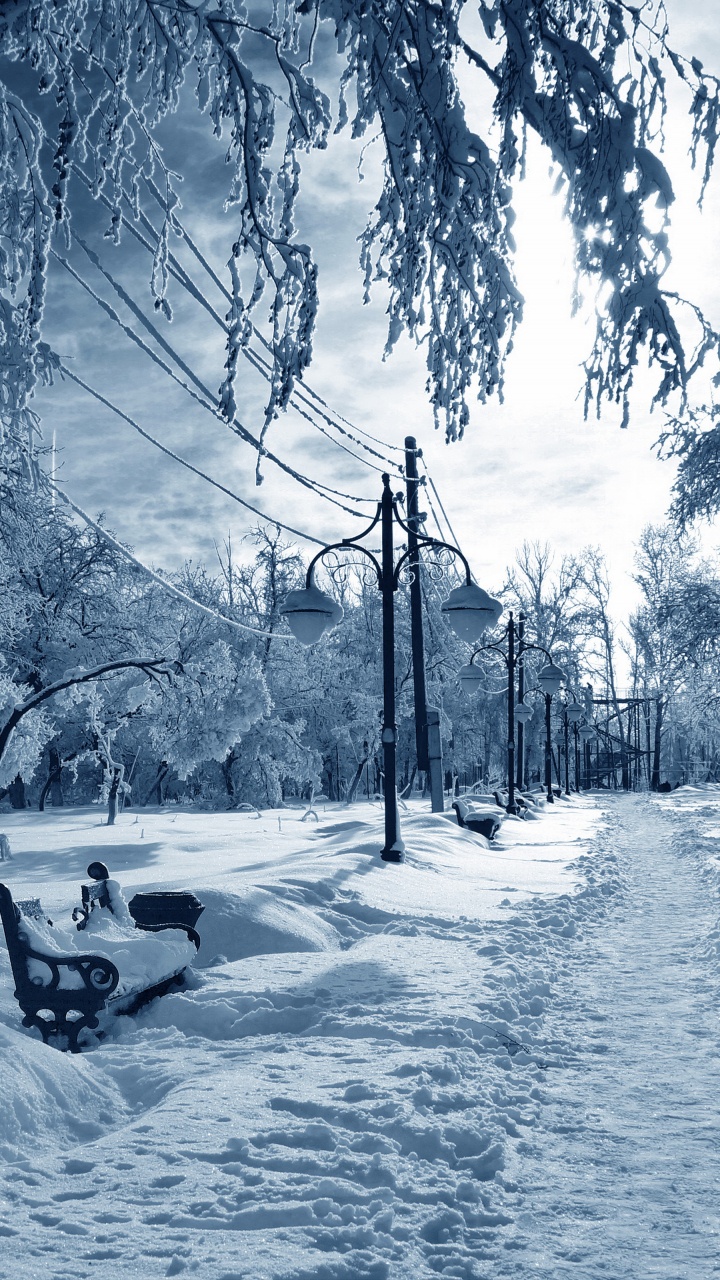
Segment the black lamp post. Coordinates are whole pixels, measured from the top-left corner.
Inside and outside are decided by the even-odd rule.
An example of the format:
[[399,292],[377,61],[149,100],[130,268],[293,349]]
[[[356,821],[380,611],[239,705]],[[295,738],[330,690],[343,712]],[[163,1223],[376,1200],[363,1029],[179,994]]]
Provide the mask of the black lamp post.
[[[479,653],[492,651],[500,655],[508,669],[507,740],[508,813],[515,814],[519,811],[515,797],[516,782],[515,773],[515,720],[523,720],[516,715],[517,707],[526,705],[521,699],[516,705],[515,696],[515,677],[518,664],[526,652],[533,650],[540,652],[548,659],[548,665],[538,674],[538,684],[546,698],[546,735],[545,780],[548,798],[553,801],[551,773],[552,752],[547,727],[548,708],[553,695],[559,688],[565,674],[552,661],[551,654],[542,646],[526,642],[523,635],[521,641],[516,629],[513,613],[510,611],[508,623],[499,641],[507,640],[507,649],[503,649],[500,642],[495,642],[476,648],[467,665],[462,668],[459,674],[460,681],[466,692],[473,692],[482,674],[474,665],[474,659]],[[520,619],[524,624],[524,615]],[[516,637],[519,642],[516,647]]]
[[562,711],[565,742],[565,794],[570,795],[569,766],[570,753],[569,748],[569,730],[572,725],[574,739],[574,783],[576,792],[580,790],[579,781],[580,774],[579,765],[579,751],[578,724],[584,714],[585,708],[573,694],[572,700],[564,703]]
[[568,778],[567,743],[563,718],[561,718],[557,724],[556,743],[558,752],[557,763],[557,770],[558,786],[562,791],[563,783],[563,752],[565,752],[564,765],[565,791],[565,795],[569,795]]
[[547,799],[549,803],[554,803],[554,795],[552,785],[552,698],[558,691],[565,678],[564,673],[550,661],[549,665],[541,669],[537,678],[539,687],[544,694],[545,702],[545,725],[546,729],[545,746],[545,782]]
[[561,725],[560,732],[564,747],[564,758],[565,766],[564,770],[565,780],[565,795],[569,796],[570,792],[569,773],[569,723],[567,709],[567,702],[561,707]]
[[578,736],[581,741],[582,739],[583,747],[584,781],[584,789],[589,790],[591,783],[591,768],[590,743],[595,737],[595,730],[592,725],[586,724],[578,727]]
[[[544,770],[544,784],[548,803],[554,803],[554,795],[552,783],[552,700],[564,678],[564,673],[550,660],[548,665],[542,668],[537,677],[537,688],[529,689],[528,694],[539,693],[543,696],[545,717]],[[530,719],[533,713],[522,700],[516,706],[515,711],[516,719],[521,723],[519,712],[524,712],[523,719]],[[526,646],[531,647],[541,648],[539,646]]]
[[[328,552],[343,550],[359,551],[373,564],[382,598],[383,716],[381,737],[384,761],[385,844],[380,855],[385,862],[403,862],[405,848],[400,831],[396,784],[396,759],[397,737],[395,693],[394,595],[398,588],[401,570],[421,549],[446,550],[459,557],[465,568],[466,580],[464,585],[454,589],[441,607],[451,625],[459,636],[471,643],[496,621],[501,607],[472,581],[468,562],[458,548],[410,529],[398,512],[397,501],[391,492],[389,475],[383,474],[383,491],[374,519],[360,535],[324,547],[314,557],[307,569],[305,587],[290,591],[280,609],[295,637],[306,646],[317,642],[325,632],[341,621],[344,610],[314,584],[314,568]],[[411,548],[394,561],[393,532],[394,521],[409,535],[413,535]],[[380,560],[361,543],[380,523],[381,529],[381,555]]]
[[[524,784],[525,766],[525,723],[524,718],[516,716],[517,731],[516,748],[516,784],[518,789],[522,790]],[[521,611],[519,615],[518,626],[518,661],[517,702],[516,706],[524,703],[525,683],[525,670],[523,658],[524,648],[525,620],[525,614]]]

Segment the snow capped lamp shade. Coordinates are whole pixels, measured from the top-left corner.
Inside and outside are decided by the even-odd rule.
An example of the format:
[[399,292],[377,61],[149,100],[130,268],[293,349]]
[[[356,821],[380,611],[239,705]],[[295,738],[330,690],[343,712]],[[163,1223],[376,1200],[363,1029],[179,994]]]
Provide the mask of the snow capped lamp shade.
[[523,702],[519,702],[515,704],[514,712],[515,720],[523,726],[533,718],[533,708]]
[[341,621],[344,613],[343,608],[329,596],[321,591],[314,584],[309,587],[296,589],[289,592],[280,608],[279,612],[286,620],[295,638],[303,645],[309,646],[319,641],[323,634]]
[[576,701],[573,701],[567,704],[566,711],[568,722],[572,724],[576,723],[581,719],[585,712],[583,705]]
[[478,690],[482,677],[482,673],[480,669],[472,663],[468,663],[461,667],[458,673],[458,679],[464,693],[469,696],[475,695]]
[[589,741],[595,737],[595,728],[590,725],[582,725],[578,731],[578,735],[582,741],[586,742]]
[[467,583],[452,590],[441,606],[441,610],[457,636],[469,643],[473,643],[488,627],[494,626],[502,612],[502,605],[479,586],[473,583]]
[[542,692],[547,695],[554,696],[559,690],[560,686],[565,679],[565,673],[557,666],[551,662],[543,667],[538,674],[537,679],[537,683]]

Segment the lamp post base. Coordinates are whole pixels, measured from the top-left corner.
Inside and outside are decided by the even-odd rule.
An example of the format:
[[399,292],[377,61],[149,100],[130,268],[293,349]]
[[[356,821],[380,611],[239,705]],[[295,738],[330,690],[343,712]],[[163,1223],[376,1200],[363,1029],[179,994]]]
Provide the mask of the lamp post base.
[[389,848],[384,848],[381,853],[381,859],[386,862],[398,864],[404,862],[405,855],[404,850],[396,847]]

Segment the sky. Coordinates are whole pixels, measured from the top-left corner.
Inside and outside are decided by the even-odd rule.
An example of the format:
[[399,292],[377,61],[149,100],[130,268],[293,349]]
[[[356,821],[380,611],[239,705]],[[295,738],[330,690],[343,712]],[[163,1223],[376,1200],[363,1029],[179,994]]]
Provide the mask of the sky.
[[[460,544],[480,585],[496,591],[523,540],[549,542],[559,556],[598,544],[609,559],[615,618],[626,617],[636,598],[631,580],[633,544],[646,524],[664,519],[674,474],[672,464],[659,461],[652,447],[663,426],[662,412],[648,413],[649,395],[638,393],[629,430],[621,431],[616,413],[583,421],[581,362],[590,350],[591,334],[583,319],[571,319],[571,245],[559,198],[553,196],[547,158],[531,146],[526,180],[516,187],[517,278],[526,301],[525,318],[507,368],[505,402],[474,406],[464,440],[448,445],[435,429],[425,391],[424,355],[405,340],[385,362],[386,300],[380,287],[364,306],[357,240],[376,195],[377,160],[370,149],[363,183],[357,177],[359,145],[343,134],[304,162],[300,234],[312,243],[319,265],[321,304],[309,384],[352,423],[383,440],[395,459],[408,432],[416,436]],[[217,544],[230,536],[237,549],[257,519],[164,456],[70,382],[39,394],[46,444],[56,435],[58,477],[72,498],[92,515],[103,510],[108,525],[149,563],[170,570],[188,558],[213,564]],[[166,444],[264,511],[330,542],[356,533],[361,524],[266,464],[262,486],[255,486],[255,454],[138,353],[57,262],[51,263],[46,337],[74,370]],[[718,178],[700,216],[695,205],[700,182],[685,159],[688,101],[673,90],[667,159],[678,197],[672,215],[673,268],[668,282],[700,303],[716,324],[720,323],[719,256],[717,237]],[[213,144],[208,120],[185,102],[159,130],[167,162],[184,173],[182,219],[224,279],[233,218],[220,208],[227,177],[222,148]],[[380,496],[380,473],[361,467],[291,411],[271,428],[268,445],[323,483],[370,501]],[[197,305],[171,290],[175,318],[166,336],[214,390],[223,378],[223,334]],[[104,218],[76,191],[75,224],[131,293],[148,305],[149,260],[126,237],[119,251],[103,240]],[[668,5],[675,46],[687,54],[699,51],[709,69],[720,73],[720,0],[699,7],[677,0]],[[237,385],[241,418],[256,435],[261,427],[266,388],[249,366],[243,366]],[[119,312],[125,310],[75,247],[67,256]],[[467,76],[462,85],[468,109],[482,115],[487,102]],[[226,304],[211,285],[212,302],[223,312]]]

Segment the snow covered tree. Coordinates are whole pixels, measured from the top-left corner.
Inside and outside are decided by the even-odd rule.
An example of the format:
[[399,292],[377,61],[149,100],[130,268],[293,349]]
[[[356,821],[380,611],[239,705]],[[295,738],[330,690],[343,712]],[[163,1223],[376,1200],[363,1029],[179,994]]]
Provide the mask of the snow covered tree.
[[680,723],[685,738],[696,742],[709,727],[718,735],[720,707],[716,677],[720,630],[720,576],[717,563],[700,558],[698,545],[689,535],[677,532],[671,525],[649,526],[644,530],[637,547],[634,577],[642,593],[642,604],[630,618],[630,631],[636,646],[638,674],[655,705],[652,753],[651,786],[656,790],[660,784],[665,729],[675,730]]
[[[173,662],[162,662],[163,650],[144,650],[145,635],[133,622],[133,604],[139,589],[134,576],[98,533],[79,529],[62,511],[54,510],[45,497],[22,484],[0,486],[0,645],[3,691],[0,706],[0,771],[13,777],[19,772],[30,779],[44,749],[56,736],[55,774],[59,784],[66,745],[61,742],[63,719],[73,701],[61,696],[100,681],[111,682],[126,670],[168,676],[174,674]],[[75,738],[71,754],[76,755],[82,749]]]
[[258,664],[253,660],[238,663],[226,642],[218,640],[203,654],[183,666],[182,678],[166,690],[153,689],[149,697],[150,736],[158,752],[175,767],[181,779],[186,778],[201,761],[208,760],[223,761],[229,749],[255,723],[269,712],[270,704],[265,683]]
[[[52,736],[52,724],[45,711],[25,720],[22,716],[17,722],[14,733],[9,733],[5,745],[0,735],[0,789],[7,790],[9,783],[19,775],[28,778],[32,777],[38,765],[45,742]],[[32,691],[26,686],[19,685],[4,669],[0,668],[0,727],[8,725],[19,700],[30,695]]]
[[[156,132],[162,119],[177,109],[187,80],[212,131],[226,139],[229,178],[225,201],[237,212],[228,263],[230,291],[225,372],[216,403],[229,420],[235,418],[235,373],[263,297],[269,302],[272,378],[265,425],[283,408],[310,361],[318,297],[317,269],[311,248],[295,233],[303,153],[326,148],[331,129],[349,125],[355,138],[377,136],[382,152],[381,186],[361,244],[366,287],[381,279],[389,289],[389,350],[404,330],[426,347],[429,397],[449,439],[464,432],[471,393],[483,399],[502,390],[505,363],[523,307],[513,270],[513,185],[521,177],[526,134],[531,130],[547,149],[575,236],[578,289],[597,299],[597,334],[586,364],[587,402],[620,402],[625,417],[640,355],[648,355],[656,375],[654,398],[663,403],[675,391],[683,404],[689,382],[710,351],[717,352],[718,335],[693,304],[665,287],[672,183],[660,157],[667,75],[677,78],[689,92],[692,158],[702,170],[702,189],[710,176],[717,141],[719,85],[696,58],[681,57],[669,43],[664,6],[657,0],[634,5],[613,0],[480,0],[479,17],[460,0],[307,0],[281,5],[258,0],[82,0],[7,0],[0,8],[0,360],[3,370],[2,423],[12,465],[26,465],[36,427],[30,403],[37,381],[51,379],[57,360],[41,339],[48,259],[56,235],[72,235],[73,191],[84,185],[98,202],[110,238],[119,242],[124,226],[139,218],[155,246],[150,285],[155,308],[169,319],[169,234],[178,225],[178,179],[164,163]],[[472,74],[493,101],[483,120],[475,121],[458,88]]]

